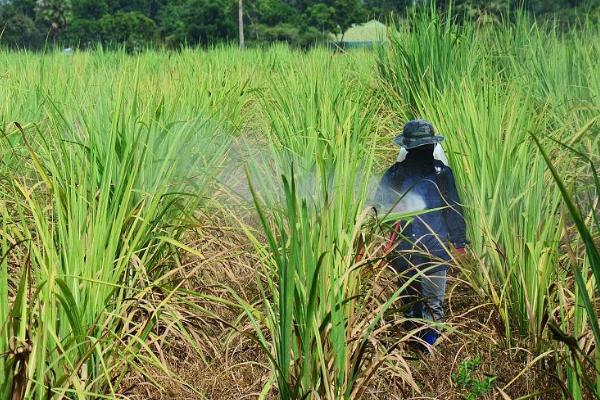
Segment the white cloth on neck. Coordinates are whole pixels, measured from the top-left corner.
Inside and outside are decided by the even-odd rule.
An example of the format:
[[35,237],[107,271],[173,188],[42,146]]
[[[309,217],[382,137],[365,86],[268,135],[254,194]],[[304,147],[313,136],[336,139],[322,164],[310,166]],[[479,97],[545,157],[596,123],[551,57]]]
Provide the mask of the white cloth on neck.
[[[435,145],[434,151],[433,153],[434,159],[441,161],[446,165],[449,165],[448,160],[442,147],[439,143]],[[399,156],[398,154],[397,162],[401,162],[404,161],[408,152],[404,147],[400,147]]]

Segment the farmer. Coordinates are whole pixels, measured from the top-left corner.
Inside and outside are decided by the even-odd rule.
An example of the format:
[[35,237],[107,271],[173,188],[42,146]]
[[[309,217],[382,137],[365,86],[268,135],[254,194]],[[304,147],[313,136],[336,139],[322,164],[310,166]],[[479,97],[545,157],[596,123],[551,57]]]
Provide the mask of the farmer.
[[[402,134],[395,138],[395,143],[401,147],[399,160],[387,170],[382,178],[376,194],[376,209],[379,214],[396,213],[419,213],[410,221],[395,221],[393,234],[390,242],[392,250],[388,256],[388,263],[400,274],[402,283],[414,277],[407,290],[407,305],[409,309],[406,315],[410,319],[441,322],[444,316],[443,305],[445,295],[447,266],[452,253],[463,255],[466,242],[466,228],[452,171],[442,160],[446,159],[441,148],[442,136],[437,136],[433,127],[427,120],[412,120],[404,126]],[[419,332],[418,337],[432,347],[440,335],[433,326],[424,326]],[[417,327],[416,322],[411,322],[411,327]],[[429,350],[421,345],[420,350]]]

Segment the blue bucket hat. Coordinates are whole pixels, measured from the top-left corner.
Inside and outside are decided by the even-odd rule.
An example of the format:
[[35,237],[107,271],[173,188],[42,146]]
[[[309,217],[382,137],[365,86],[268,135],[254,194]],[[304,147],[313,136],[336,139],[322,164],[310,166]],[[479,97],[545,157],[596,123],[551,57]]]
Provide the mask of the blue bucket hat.
[[407,149],[413,148],[429,144],[436,144],[440,143],[444,140],[444,136],[438,136],[432,124],[426,120],[421,119],[417,120],[408,121],[404,126],[402,134],[398,135],[394,140],[396,144]]

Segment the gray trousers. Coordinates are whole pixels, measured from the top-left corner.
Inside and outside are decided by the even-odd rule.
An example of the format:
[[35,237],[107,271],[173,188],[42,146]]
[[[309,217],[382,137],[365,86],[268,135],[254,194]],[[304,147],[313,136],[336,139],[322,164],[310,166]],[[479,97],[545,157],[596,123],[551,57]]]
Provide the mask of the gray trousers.
[[447,270],[445,268],[432,273],[427,273],[419,278],[417,283],[412,285],[414,288],[409,289],[409,299],[406,299],[412,304],[406,315],[412,318],[420,318],[436,322],[443,322],[444,310],[443,306],[445,297],[446,283],[446,276]]
[[442,322],[444,315],[444,302],[446,289],[447,271],[447,266],[423,257],[411,257],[410,264],[401,258],[391,264],[400,275],[400,285],[404,284],[411,278],[418,275],[408,286],[403,297],[403,303],[407,305],[408,309],[405,314],[410,318],[415,318],[428,320],[436,322]]

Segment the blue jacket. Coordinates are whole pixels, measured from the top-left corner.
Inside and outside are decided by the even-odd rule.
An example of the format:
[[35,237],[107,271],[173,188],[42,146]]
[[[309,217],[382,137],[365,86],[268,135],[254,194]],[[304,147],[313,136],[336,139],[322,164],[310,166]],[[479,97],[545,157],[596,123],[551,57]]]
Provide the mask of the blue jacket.
[[434,209],[414,217],[412,222],[403,224],[399,242],[395,249],[400,252],[414,250],[446,260],[451,259],[446,249],[449,244],[459,249],[466,245],[466,227],[453,174],[450,168],[440,161],[434,160],[433,165],[426,166],[408,162],[397,162],[386,171],[381,180],[375,199],[378,214],[387,213],[391,208],[396,212],[411,212]]

